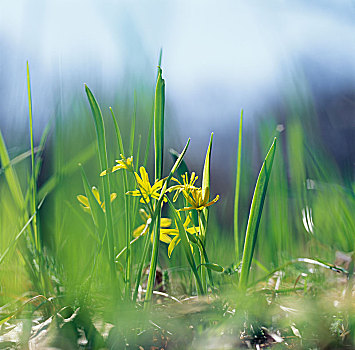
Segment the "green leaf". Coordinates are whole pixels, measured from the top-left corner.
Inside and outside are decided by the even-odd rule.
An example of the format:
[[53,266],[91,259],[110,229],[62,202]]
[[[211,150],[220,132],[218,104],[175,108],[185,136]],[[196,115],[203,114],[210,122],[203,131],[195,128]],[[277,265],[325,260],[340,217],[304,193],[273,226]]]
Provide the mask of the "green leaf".
[[[104,123],[101,111],[99,106],[94,96],[88,87],[85,84],[85,88],[91,109],[94,121],[97,137],[99,153],[100,165],[101,166],[100,173],[108,168],[106,145],[106,139],[105,134]],[[104,189],[105,213],[108,238],[107,241],[108,246],[109,258],[111,269],[112,274],[115,275],[114,250],[114,236],[113,232],[112,209],[110,197],[110,189],[109,176],[102,176],[103,185]]]
[[[210,166],[211,154],[213,137],[213,133],[211,133],[209,145],[206,154],[204,166],[203,170],[202,187],[202,194],[203,198],[209,200],[210,194]],[[202,211],[202,217],[203,215],[201,222],[202,223],[201,232],[203,243],[205,243],[205,236],[207,228],[209,208],[204,208]]]
[[248,287],[248,282],[249,272],[254,253],[257,236],[267,189],[275,153],[276,145],[276,138],[275,138],[267,154],[262,166],[257,180],[251,205],[248,222],[244,246],[242,261],[242,265],[239,283],[239,287],[244,290]]
[[198,265],[200,266],[204,266],[209,269],[220,273],[224,272],[224,268],[218,264],[214,263],[205,263]]
[[[134,145],[135,134],[136,122],[136,118],[137,102],[137,98],[136,91],[134,91],[134,109],[132,119],[131,129],[130,140],[130,147],[129,152],[130,150],[130,155],[133,155]],[[138,163],[138,160],[137,161]]]
[[211,133],[209,145],[206,154],[203,172],[202,185],[202,193],[204,199],[206,195],[209,197],[210,187],[210,165],[211,153],[213,137],[213,133]]
[[116,135],[118,145],[120,154],[121,154],[124,156],[126,156],[124,150],[124,149],[121,132],[116,118],[112,108],[110,106],[109,108],[114,124]]
[[156,86],[154,108],[154,129],[155,151],[155,179],[157,180],[162,178],[163,166],[163,160],[164,138],[164,118],[165,96],[165,82],[162,76],[162,71],[160,67],[158,67],[158,76]]
[[234,235],[235,245],[236,261],[239,261],[240,255],[239,231],[238,225],[239,205],[240,190],[241,168],[241,164],[242,142],[242,136],[243,114],[243,110],[241,110],[240,121],[239,126],[238,149],[237,157],[236,178],[235,188],[234,209]]

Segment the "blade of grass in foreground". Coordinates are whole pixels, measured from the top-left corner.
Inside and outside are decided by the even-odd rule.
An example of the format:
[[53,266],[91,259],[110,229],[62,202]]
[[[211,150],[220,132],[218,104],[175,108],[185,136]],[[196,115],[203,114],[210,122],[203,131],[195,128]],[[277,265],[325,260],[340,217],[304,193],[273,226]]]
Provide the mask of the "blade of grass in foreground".
[[[160,67],[158,69],[158,76],[156,85],[154,109],[154,129],[155,151],[155,180],[162,179],[163,167],[164,132],[164,117],[165,95],[165,83],[162,77],[162,71]],[[161,207],[161,202],[156,207],[158,211],[154,221],[155,229],[153,239],[152,253],[151,257],[146,296],[146,300],[149,301],[151,297],[155,280],[159,246],[160,229]]]
[[[204,288],[207,292],[207,286],[206,269],[204,264],[209,262],[205,260],[205,256],[203,253],[204,248],[206,244],[206,233],[207,229],[209,212],[209,208],[205,207],[201,213],[199,210],[199,223],[200,233],[203,250],[200,250],[200,259],[202,267],[201,268],[201,277]],[[210,195],[210,166],[211,154],[213,138],[213,133],[211,133],[209,145],[206,153],[204,166],[203,170],[202,185],[202,197],[204,201],[208,202]],[[211,270],[207,269],[208,274],[211,281],[212,281],[212,275]]]
[[[31,191],[30,199],[31,205],[31,211],[36,214],[36,199],[37,189],[36,187],[35,160],[34,146],[33,129],[32,103],[31,92],[30,78],[29,65],[27,60],[27,83],[28,93],[29,115],[30,135],[31,157],[31,181],[30,185]],[[34,241],[36,249],[39,253],[41,252],[40,241],[37,222],[37,216],[35,215],[33,222]]]
[[[126,300],[130,297],[131,281],[131,250],[130,245],[131,245],[130,241],[131,223],[129,206],[129,196],[125,195],[128,190],[128,183],[127,174],[125,170],[123,173],[124,200],[126,219],[126,258],[125,281],[125,296]],[[124,157],[125,155],[121,132],[116,118],[114,112],[110,106],[111,115],[114,123],[117,141],[120,152]],[[133,133],[133,137],[131,133],[132,142],[131,147],[131,156],[133,153],[133,148],[134,130]],[[136,110],[136,101],[134,107]],[[138,158],[137,161],[138,164]]]
[[235,245],[236,261],[238,262],[240,258],[240,250],[238,221],[239,207],[240,186],[241,170],[241,161],[242,139],[242,134],[243,114],[243,110],[241,110],[240,121],[239,126],[238,149],[237,157],[236,180],[235,190],[234,211],[234,235]]
[[[89,88],[85,84],[85,89],[90,105],[93,117],[97,135],[99,153],[100,167],[100,173],[108,168],[105,133],[103,117],[99,106],[94,96]],[[114,236],[113,231],[112,210],[110,196],[110,190],[109,175],[102,177],[103,185],[104,189],[105,211],[107,231],[107,241],[109,256],[109,261],[111,269],[112,275],[116,276],[115,270],[114,255]]]
[[162,76],[162,71],[160,67],[158,69],[158,75],[156,87],[154,108],[154,129],[155,151],[155,180],[158,180],[162,178],[163,166],[163,160],[164,138],[164,118],[165,96],[165,82]]
[[276,138],[275,138],[267,154],[260,171],[255,188],[250,210],[244,246],[242,261],[242,265],[239,283],[240,289],[245,290],[248,285],[249,272],[254,252],[262,212],[269,180],[271,170],[275,153],[276,143]]
[[[153,129],[154,119],[154,105],[150,116],[149,124],[148,135],[146,143],[144,158],[143,162],[143,166],[146,167],[151,144],[151,138]],[[156,80],[158,79],[159,71],[159,70],[161,66],[162,56],[162,49],[160,49],[159,57],[158,62],[158,68],[157,73]]]

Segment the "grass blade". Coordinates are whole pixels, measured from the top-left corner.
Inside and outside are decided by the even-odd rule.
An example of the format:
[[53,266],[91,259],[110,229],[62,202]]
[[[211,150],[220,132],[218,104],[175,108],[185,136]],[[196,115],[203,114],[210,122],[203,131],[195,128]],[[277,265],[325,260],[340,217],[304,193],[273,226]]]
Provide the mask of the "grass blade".
[[241,164],[242,142],[242,136],[243,114],[243,110],[241,110],[240,121],[239,125],[238,148],[237,158],[236,177],[235,191],[234,208],[234,235],[235,247],[236,261],[238,262],[240,258],[240,251],[239,234],[239,230],[238,226],[239,226],[238,220],[239,210],[240,185],[241,173]]
[[164,138],[164,118],[165,96],[165,82],[162,76],[162,71],[160,67],[158,67],[158,75],[156,87],[154,109],[154,129],[155,151],[155,179],[161,179],[163,170],[163,160]]
[[244,246],[242,261],[242,265],[239,283],[239,287],[244,291],[247,287],[250,267],[253,257],[262,212],[271,171],[276,147],[276,138],[275,138],[267,154],[262,166],[257,180],[251,205],[248,222]]
[[[34,149],[33,126],[32,103],[31,93],[30,74],[28,60],[27,63],[27,83],[28,93],[29,115],[30,135],[31,157],[31,183],[30,181],[31,194],[30,198],[31,202],[31,209],[33,213],[36,213],[36,198],[37,194],[36,183],[36,179],[35,156]],[[36,249],[39,253],[41,251],[39,234],[38,230],[37,219],[36,215],[33,219],[33,224],[34,240]]]
[[[100,173],[108,168],[107,154],[106,147],[106,139],[105,134],[104,123],[101,111],[99,106],[94,96],[88,87],[85,84],[85,89],[90,105],[93,117],[97,135],[98,147],[99,151],[100,167]],[[112,274],[115,275],[114,256],[114,236],[113,232],[112,209],[110,197],[110,190],[109,175],[102,177],[103,184],[104,190],[105,210],[107,233],[107,240],[109,256],[109,260]]]
[[136,91],[134,91],[134,109],[132,119],[131,129],[130,140],[130,147],[129,151],[130,155],[133,155],[134,146],[135,132],[136,127],[137,103],[137,98]]
[[[130,212],[129,207],[130,207],[129,203],[130,199],[127,195],[125,195],[128,190],[128,183],[127,174],[125,170],[123,173],[123,190],[126,219],[126,259],[125,282],[126,280],[125,289],[125,296],[127,300],[130,294],[131,276],[131,247],[130,249],[131,220],[129,216]],[[125,155],[122,137],[118,123],[113,111],[110,106],[111,115],[114,123],[117,141],[120,152],[124,157]],[[134,118],[134,125],[132,124],[133,135],[131,133],[131,142],[132,140],[131,149],[131,156],[133,153],[134,129],[135,121],[135,115]],[[136,108],[136,101],[135,103],[135,110]]]
[[[160,67],[158,67],[158,76],[156,86],[154,108],[154,129],[155,151],[155,179],[157,180],[162,178],[163,172],[163,160],[164,138],[164,117],[165,95],[165,83],[162,77],[162,71]],[[161,207],[161,202],[156,207],[158,210],[155,220],[155,233],[153,239],[152,253],[146,295],[146,302],[151,299],[155,278],[159,246]]]

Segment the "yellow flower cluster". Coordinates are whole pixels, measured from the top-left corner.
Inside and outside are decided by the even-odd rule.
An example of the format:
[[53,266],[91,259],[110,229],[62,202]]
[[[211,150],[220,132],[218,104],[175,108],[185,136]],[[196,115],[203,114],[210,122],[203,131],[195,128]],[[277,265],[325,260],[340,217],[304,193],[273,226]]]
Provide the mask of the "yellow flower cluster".
[[[138,173],[134,171],[133,162],[133,157],[125,158],[121,153],[121,159],[116,161],[117,165],[102,172],[99,176],[103,176],[121,169],[123,169],[133,173],[137,184],[137,189],[126,193],[133,196],[141,197],[140,202],[145,204],[146,206],[150,205],[150,211],[155,208],[149,204],[152,199],[158,200],[160,197],[160,191],[163,186],[165,179],[157,180],[151,186],[148,174],[145,168],[141,166]],[[210,192],[208,187],[204,192],[202,188],[194,186],[198,178],[193,171],[189,179],[187,172],[182,177],[182,182],[174,178],[172,179],[176,184],[169,188],[166,192],[175,192],[173,199],[174,203],[181,193],[190,205],[178,210],[180,211],[188,211],[193,210],[200,211],[209,206],[217,202],[219,198],[218,194],[212,201],[209,202]],[[160,225],[160,241],[169,244],[168,249],[168,256],[170,257],[174,249],[180,241],[179,233],[176,222],[176,228],[170,228],[171,224],[171,220],[167,218],[161,218]],[[144,223],[137,227],[133,233],[134,238],[146,234],[152,221],[151,217],[144,209],[140,209],[140,214]],[[200,231],[199,227],[195,227],[191,222],[191,214],[187,213],[185,221],[183,225],[187,233],[192,234],[199,235]],[[82,195],[78,195],[77,198],[84,210],[90,213],[91,211],[88,199]],[[105,203],[100,201],[100,196],[96,187],[92,187],[92,191],[101,208],[105,213]],[[117,197],[117,193],[111,193],[111,202]]]

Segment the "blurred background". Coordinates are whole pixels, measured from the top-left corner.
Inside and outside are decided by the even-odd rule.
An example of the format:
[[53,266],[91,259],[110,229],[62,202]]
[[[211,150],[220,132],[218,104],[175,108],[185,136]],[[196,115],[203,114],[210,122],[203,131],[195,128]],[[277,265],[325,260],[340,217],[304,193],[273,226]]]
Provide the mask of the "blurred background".
[[[352,189],[354,179],[355,101],[355,2],[350,0],[296,1],[168,1],[134,1],[93,0],[11,1],[3,0],[0,4],[0,124],[11,158],[29,149],[26,73],[26,60],[30,63],[35,134],[37,145],[47,122],[59,115],[63,127],[64,157],[77,152],[94,139],[94,131],[84,90],[84,83],[88,84],[97,97],[105,116],[109,118],[108,107],[113,106],[127,133],[133,113],[134,90],[137,98],[137,131],[144,139],[152,109],[158,52],[163,49],[162,67],[166,86],[166,148],[181,150],[188,137],[193,138],[186,160],[191,170],[201,172],[210,132],[215,132],[212,160],[212,192],[221,194],[223,199],[216,207],[223,215],[223,222],[231,228],[238,127],[240,111],[244,109],[244,142],[242,186],[246,186],[241,212],[247,212],[254,183],[263,158],[274,136],[280,134],[280,143],[289,153],[281,155],[287,164],[293,147],[285,137],[293,124],[299,127],[300,145],[306,144],[309,152],[329,161],[328,178]],[[55,151],[49,141],[41,177],[43,183],[53,171],[53,155]],[[289,181],[295,174],[286,165],[286,175]],[[111,154],[111,161],[119,156],[115,149]],[[306,176],[312,179],[316,174],[312,172]],[[98,163],[94,156],[93,165]]]

